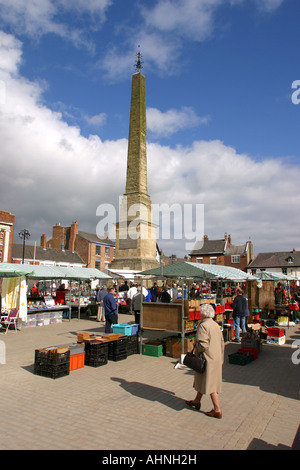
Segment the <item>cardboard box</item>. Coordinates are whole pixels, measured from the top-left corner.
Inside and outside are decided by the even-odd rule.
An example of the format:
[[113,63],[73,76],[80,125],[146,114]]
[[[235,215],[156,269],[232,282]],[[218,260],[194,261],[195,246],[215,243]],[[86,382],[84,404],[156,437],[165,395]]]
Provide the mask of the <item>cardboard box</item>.
[[[180,358],[182,353],[182,342],[181,338],[168,337],[166,340],[166,356],[176,358]],[[184,338],[184,355],[188,352],[193,351],[192,350],[194,346],[194,338]]]

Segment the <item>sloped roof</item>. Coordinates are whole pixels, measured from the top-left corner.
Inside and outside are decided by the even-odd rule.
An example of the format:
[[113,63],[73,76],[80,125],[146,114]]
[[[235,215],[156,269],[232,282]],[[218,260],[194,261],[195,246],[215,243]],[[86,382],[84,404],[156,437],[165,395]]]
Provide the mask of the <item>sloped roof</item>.
[[225,253],[227,255],[244,255],[245,253],[245,245],[230,245],[232,244],[228,245],[227,246]]
[[92,243],[102,244],[112,246],[116,245],[114,244],[116,243],[107,238],[101,238],[97,236],[98,235],[94,233],[90,233],[82,231],[78,231],[78,236],[79,236]]
[[[86,264],[78,254],[69,250],[61,250],[50,248],[45,249],[40,246],[36,246],[25,244],[25,254],[24,256],[25,260],[32,260],[34,259],[38,261],[49,261],[58,263],[79,264],[85,266]],[[23,244],[13,244],[12,259],[22,259],[23,253]]]
[[197,241],[194,246],[192,252],[189,254],[198,255],[223,254],[225,250],[225,247],[226,243],[225,239],[220,239],[222,240],[207,240]]
[[[269,268],[296,267],[300,267],[300,252],[295,251],[290,251],[288,252],[273,252],[259,253],[255,258],[248,266],[249,269],[264,268],[264,269]],[[294,261],[290,262],[287,260],[291,257]]]

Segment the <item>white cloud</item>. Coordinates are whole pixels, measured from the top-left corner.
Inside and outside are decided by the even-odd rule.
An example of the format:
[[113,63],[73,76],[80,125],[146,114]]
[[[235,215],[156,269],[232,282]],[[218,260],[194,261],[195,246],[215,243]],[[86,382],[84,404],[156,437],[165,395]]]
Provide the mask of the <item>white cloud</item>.
[[101,127],[106,121],[107,116],[106,113],[100,113],[98,114],[93,116],[89,116],[85,115],[84,118],[87,123],[92,126],[97,127]]
[[147,127],[153,134],[157,136],[164,137],[169,136],[183,129],[199,126],[208,123],[210,117],[199,117],[191,107],[184,107],[180,110],[171,109],[165,112],[161,112],[160,110],[153,108],[147,108]]
[[[84,15],[88,15],[90,20],[90,24],[93,29],[99,29],[105,19],[105,14],[108,8],[112,4],[112,0],[76,0],[75,2],[71,0],[60,0],[59,2],[52,0],[15,0],[11,3],[6,0],[0,0],[0,14],[1,22],[9,25],[18,35],[20,31],[27,36],[35,38],[50,33],[55,34],[73,42],[75,46],[84,46],[93,51],[94,45],[84,37],[80,25],[82,19]],[[58,19],[60,12],[73,13],[73,20],[77,20],[77,26],[72,28],[66,23]]]
[[[0,34],[0,58],[9,45],[12,60],[3,61],[0,70],[0,79],[6,82],[6,100],[0,107],[0,139],[1,143],[0,164],[0,209],[10,211],[16,215],[16,232],[26,227],[32,235],[29,243],[39,242],[42,232],[51,235],[53,225],[57,222],[67,226],[74,220],[78,220],[80,229],[95,232],[98,221],[96,211],[99,204],[108,203],[118,208],[119,196],[125,192],[127,153],[127,139],[103,142],[97,135],[86,138],[82,136],[79,129],[64,122],[61,113],[55,112],[43,105],[43,86],[18,75],[18,66],[22,54],[21,43],[8,35]],[[195,142],[189,147],[179,146],[174,149],[154,143],[148,145],[148,183],[149,193],[154,204],[205,204],[205,231],[211,238],[224,236],[224,232],[231,233],[234,244],[242,244],[251,236],[255,251],[299,249],[299,212],[297,195],[299,190],[300,169],[283,160],[273,159],[257,162],[248,155],[238,154],[235,149],[216,140]],[[185,241],[164,241],[160,244],[166,254],[184,254]]]
[[146,24],[161,31],[168,32],[172,32],[176,31],[177,34],[197,40],[202,41],[208,38],[212,33],[214,26],[214,13],[216,8],[223,3],[223,0],[165,0],[161,0],[151,9],[144,9],[143,14]]

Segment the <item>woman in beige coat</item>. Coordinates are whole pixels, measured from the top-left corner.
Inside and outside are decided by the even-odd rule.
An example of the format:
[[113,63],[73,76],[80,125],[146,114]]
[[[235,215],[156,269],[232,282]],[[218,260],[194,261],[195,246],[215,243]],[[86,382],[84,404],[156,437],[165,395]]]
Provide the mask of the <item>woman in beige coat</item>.
[[203,304],[201,307],[201,322],[197,329],[196,340],[198,353],[203,352],[206,360],[206,368],[203,374],[194,372],[194,387],[197,392],[195,399],[190,401],[186,401],[186,404],[199,410],[201,406],[201,399],[203,395],[210,395],[213,405],[213,409],[205,414],[212,417],[222,418],[222,413],[220,409],[219,398],[219,394],[222,388],[222,365],[224,361],[224,341],[222,332],[219,325],[213,319],[215,315],[214,308],[209,304]]

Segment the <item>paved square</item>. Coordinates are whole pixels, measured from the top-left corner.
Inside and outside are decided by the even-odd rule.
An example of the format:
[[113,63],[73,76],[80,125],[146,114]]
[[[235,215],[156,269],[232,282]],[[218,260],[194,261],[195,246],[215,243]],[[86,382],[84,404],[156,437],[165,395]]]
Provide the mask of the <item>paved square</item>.
[[[1,449],[49,450],[211,450],[276,449],[291,449],[299,425],[300,409],[300,365],[292,363],[292,353],[300,361],[300,351],[291,347],[295,339],[300,343],[300,325],[286,329],[286,344],[281,346],[264,344],[258,359],[245,366],[229,364],[228,354],[237,350],[239,345],[226,342],[225,361],[223,369],[223,390],[221,397],[222,420],[207,417],[203,412],[211,409],[211,399],[205,396],[202,401],[202,411],[195,411],[186,407],[183,400],[194,398],[193,373],[185,370],[173,369],[177,359],[166,357],[153,357],[141,355],[133,355],[119,362],[109,361],[106,365],[96,368],[86,366],[70,372],[69,376],[54,379],[34,375],[34,349],[77,341],[77,331],[104,332],[104,324],[92,320],[73,318],[60,324],[24,329],[17,332],[0,333],[1,347],[5,348],[6,364],[0,364],[0,375],[2,395],[5,403],[1,413]],[[120,322],[132,320],[128,315],[120,315]],[[154,338],[159,334],[152,332],[147,334]]]

